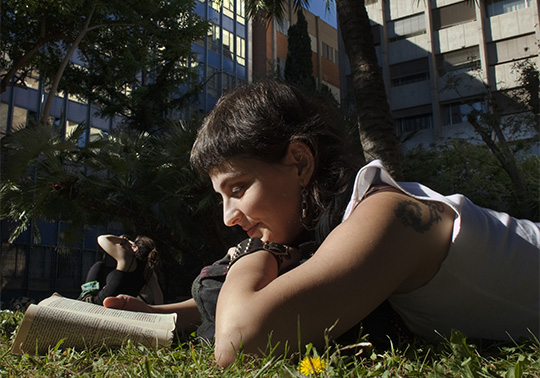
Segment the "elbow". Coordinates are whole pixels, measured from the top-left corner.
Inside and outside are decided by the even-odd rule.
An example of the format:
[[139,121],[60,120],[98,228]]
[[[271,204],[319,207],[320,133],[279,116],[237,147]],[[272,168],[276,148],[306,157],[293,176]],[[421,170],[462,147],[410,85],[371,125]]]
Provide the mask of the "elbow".
[[101,247],[105,249],[106,245],[111,242],[110,239],[110,235],[99,235],[97,238],[97,242]]
[[245,335],[254,335],[245,324],[240,325],[240,324],[233,325],[229,323],[229,324],[216,327],[214,356],[216,361],[219,366],[224,367],[228,366],[235,362],[236,359],[239,352],[243,351],[248,352],[255,352],[258,348],[254,348],[255,340],[249,340],[253,338]]
[[232,364],[236,359],[236,351],[232,343],[222,342],[217,342],[216,340],[214,355],[216,362],[220,367],[226,367]]

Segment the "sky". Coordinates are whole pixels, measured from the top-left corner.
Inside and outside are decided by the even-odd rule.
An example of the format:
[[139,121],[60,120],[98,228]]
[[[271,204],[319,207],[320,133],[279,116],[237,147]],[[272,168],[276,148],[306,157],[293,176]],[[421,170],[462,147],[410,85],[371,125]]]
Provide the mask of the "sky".
[[310,12],[318,16],[323,20],[335,28],[337,28],[337,20],[336,16],[335,3],[330,3],[331,9],[330,11],[326,11],[325,7],[326,1],[324,0],[310,0],[310,5],[308,9]]

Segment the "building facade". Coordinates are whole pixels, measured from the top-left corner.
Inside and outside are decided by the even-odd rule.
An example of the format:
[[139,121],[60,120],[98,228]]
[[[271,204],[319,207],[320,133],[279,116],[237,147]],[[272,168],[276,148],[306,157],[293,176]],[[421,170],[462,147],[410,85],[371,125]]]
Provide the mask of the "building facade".
[[206,85],[202,86],[204,90],[200,93],[196,111],[207,113],[212,109],[222,93],[235,86],[251,81],[251,35],[250,22],[246,17],[246,7],[245,0],[197,0],[195,10],[197,14],[209,21],[211,25],[205,40],[193,43],[193,51],[197,56],[193,63],[199,67],[199,76],[205,80]]
[[[274,20],[267,23],[261,21],[253,23],[253,50],[252,54],[253,64],[253,80],[277,76],[284,77],[284,71],[288,50],[288,28],[297,22],[297,16],[291,0],[289,0],[285,9],[285,17],[281,22]],[[323,85],[327,86],[338,101],[340,97],[339,64],[339,56],[337,30],[314,14],[304,9],[302,9],[308,25],[308,31],[311,41],[313,69],[313,75],[319,88]]]
[[[246,17],[246,7],[245,0],[196,0],[194,12],[211,23],[207,37],[192,44],[192,48],[195,58],[188,64],[198,71],[200,81],[205,85],[189,112],[200,112],[205,113],[211,110],[222,92],[236,85],[250,81],[251,77],[250,58],[250,24]],[[44,88],[38,76],[30,74],[26,81],[27,88],[10,86],[7,91],[0,95],[0,137],[3,136],[15,126],[26,124],[29,119],[38,119],[43,105],[48,95],[47,88]],[[60,93],[56,96],[51,112],[51,117],[63,125],[68,135],[79,124],[84,122],[90,126],[86,137],[91,138],[109,131],[119,120],[113,117],[106,119],[99,117],[97,110],[85,99],[78,98],[67,93]],[[84,65],[75,54],[72,59],[73,64]],[[175,116],[186,116],[186,114],[179,114]]]
[[[98,234],[123,232],[111,224],[106,228],[88,230],[74,251],[70,255],[60,253],[57,249],[64,224],[58,223],[35,222],[35,226],[40,230],[41,240],[38,244],[30,231],[24,231],[14,243],[8,243],[11,225],[4,219],[0,223],[0,304],[7,304],[11,298],[25,296],[37,299],[46,297],[55,291],[67,296],[77,296],[89,268],[96,261],[104,257],[96,241]],[[232,87],[251,80],[250,55],[251,48],[250,23],[246,17],[245,0],[196,0],[195,13],[212,23],[206,38],[191,44],[196,58],[189,64],[198,70],[200,81],[204,83],[196,101],[186,111],[170,116],[181,117],[196,113],[204,114],[212,109],[221,93]],[[0,138],[21,125],[26,125],[31,119],[38,120],[40,112],[48,94],[38,76],[27,78],[27,88],[10,86],[0,97]],[[86,100],[62,93],[56,96],[50,115],[68,136],[77,125],[84,122],[88,127],[81,143],[109,132],[120,120],[113,117],[105,119],[98,116],[96,108]],[[72,63],[83,64],[74,57]]]
[[[365,0],[366,8],[371,22],[376,51],[383,74],[388,99],[398,135],[414,134],[406,146],[425,145],[457,136],[471,136],[475,134],[467,119],[467,114],[474,110],[487,110],[485,96],[488,91],[502,95],[519,86],[519,72],[517,65],[526,61],[533,63],[539,68],[540,35],[538,2],[534,0],[491,0],[473,1],[451,0],[412,1],[390,0]],[[342,94],[343,102],[348,97],[347,84],[350,80],[350,69],[346,63],[341,66]]]

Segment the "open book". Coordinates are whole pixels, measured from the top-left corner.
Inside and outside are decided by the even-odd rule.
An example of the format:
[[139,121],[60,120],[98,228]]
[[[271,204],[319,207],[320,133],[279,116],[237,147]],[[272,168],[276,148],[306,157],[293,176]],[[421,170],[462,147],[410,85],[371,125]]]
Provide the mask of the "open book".
[[111,347],[123,345],[127,340],[150,347],[169,346],[172,342],[177,314],[165,314],[143,313],[112,309],[81,301],[65,298],[55,293],[50,297],[43,300],[37,305],[31,304],[26,311],[12,347],[11,352],[17,354],[41,354],[46,353],[49,347],[54,347],[63,339],[62,348],[70,347],[80,349],[104,345]]

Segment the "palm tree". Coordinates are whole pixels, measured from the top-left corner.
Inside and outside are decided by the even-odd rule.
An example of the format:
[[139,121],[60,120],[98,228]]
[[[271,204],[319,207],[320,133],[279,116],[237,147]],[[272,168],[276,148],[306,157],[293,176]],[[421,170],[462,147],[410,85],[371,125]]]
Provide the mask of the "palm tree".
[[[209,191],[209,184],[189,168],[189,153],[199,124],[171,121],[163,132],[151,134],[119,129],[100,137],[85,138],[86,125],[82,124],[66,137],[55,125],[36,123],[11,133],[1,139],[3,166],[1,172],[0,197],[0,218],[10,221],[10,241],[14,241],[28,227],[37,243],[40,239],[39,229],[32,220],[62,221],[63,229],[59,244],[60,249],[69,250],[80,240],[84,230],[93,227],[108,231],[110,227],[132,236],[145,235],[155,240],[163,261],[161,272],[172,280],[164,279],[169,288],[181,285],[188,288],[200,267],[217,259],[226,247],[233,244],[224,233],[215,196]],[[185,265],[181,279],[176,275],[180,264]]]
[[[401,173],[399,147],[381,72],[377,59],[370,24],[364,0],[312,0],[310,1],[325,1],[327,7],[334,1],[337,7],[338,20],[346,51],[350,62],[353,80],[353,88],[358,116],[358,127],[365,160],[382,159],[390,171],[397,176]],[[248,15],[253,18],[261,18],[268,21],[273,18],[278,20],[283,19],[285,12],[285,7],[290,0],[246,0],[248,9]],[[293,0],[294,8],[305,7],[309,5],[310,0]]]

